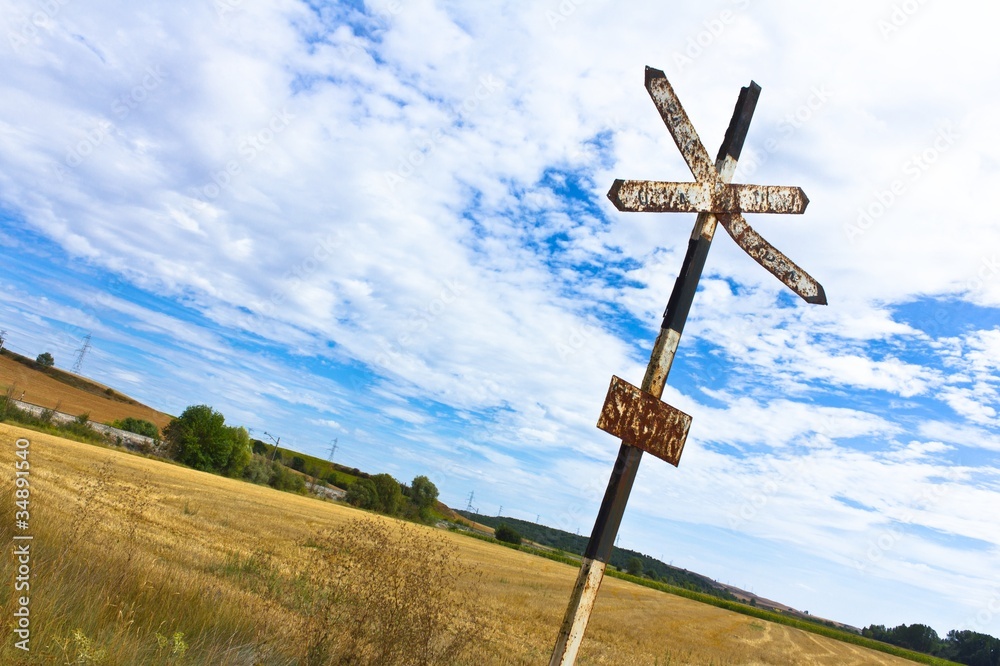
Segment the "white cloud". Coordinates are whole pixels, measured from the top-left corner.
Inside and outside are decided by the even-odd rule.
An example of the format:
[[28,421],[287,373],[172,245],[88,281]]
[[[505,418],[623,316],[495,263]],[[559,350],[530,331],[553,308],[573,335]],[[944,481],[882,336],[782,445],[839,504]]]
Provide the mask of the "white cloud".
[[[667,521],[648,479],[663,481],[693,524],[726,528],[768,477],[782,480],[744,530],[755,539],[789,539],[805,552],[849,565],[867,533],[910,507],[921,526],[997,544],[995,531],[951,499],[925,511],[913,497],[936,483],[954,496],[991,506],[998,489],[977,485],[999,449],[996,421],[1000,335],[993,321],[933,337],[895,311],[921,299],[1000,306],[1000,273],[994,270],[1000,227],[975,207],[976,193],[996,189],[999,97],[979,86],[978,73],[999,65],[988,22],[969,10],[928,4],[887,35],[880,27],[886,8],[867,3],[773,8],[737,1],[715,7],[654,3],[624,11],[610,3],[456,6],[431,2],[312,6],[292,1],[135,7],[111,0],[92,6],[65,4],[32,29],[32,9],[14,5],[1,13],[9,66],[0,87],[0,186],[4,211],[2,252],[25,256],[18,236],[37,233],[69,254],[68,276],[111,272],[126,283],[95,301],[100,286],[9,276],[0,305],[30,344],[60,339],[60,356],[71,353],[77,326],[116,349],[102,353],[109,377],[157,376],[145,394],[170,410],[198,400],[223,408],[230,418],[263,428],[265,417],[306,448],[332,429],[345,433],[344,453],[375,470],[387,462],[404,478],[430,464],[440,479],[479,486],[485,500],[541,507],[567,525],[589,523],[617,446],[592,427],[612,372],[637,383],[687,243],[692,216],[617,214],[603,197],[614,177],[687,180],[690,175],[641,84],[643,64],[665,68],[710,153],[722,139],[739,87],[754,78],[764,86],[736,180],[802,186],[812,201],[804,217],[751,216],[750,224],[826,285],[830,307],[789,306],[782,286],[719,232],[677,361],[711,368],[716,382],[679,370],[664,399],[695,414],[692,442],[679,471],[646,464],[636,491],[636,508]],[[899,579],[938,594],[942,580],[968,587],[985,578],[980,559],[925,544],[924,534],[898,550]],[[971,451],[982,458],[960,474],[951,458]]]

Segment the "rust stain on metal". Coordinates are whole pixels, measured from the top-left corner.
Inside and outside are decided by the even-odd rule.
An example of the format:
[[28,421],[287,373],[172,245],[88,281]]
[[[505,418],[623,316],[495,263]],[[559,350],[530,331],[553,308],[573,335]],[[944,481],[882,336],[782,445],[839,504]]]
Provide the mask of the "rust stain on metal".
[[691,417],[614,375],[597,426],[624,441],[673,465],[678,465],[691,422]]
[[809,202],[808,198],[800,187],[792,186],[775,186],[738,184],[727,186],[736,191],[737,201],[736,208],[740,211],[746,213],[761,213],[800,214],[804,212]]
[[581,593],[581,607],[585,609],[586,613],[590,614],[596,602],[597,596],[602,582],[604,570],[606,566],[605,563],[596,560],[590,562],[590,569],[584,583]]
[[711,160],[672,87],[662,71],[647,67],[645,86],[696,181],[688,183],[616,179],[607,195],[619,211],[626,212],[696,212],[710,215],[705,220],[705,238],[710,240],[714,233],[715,215],[737,243],[758,263],[805,300],[813,304],[827,304],[823,286],[764,239],[745,220],[742,213],[802,214],[810,201],[801,188],[792,186],[776,186],[729,183],[737,158],[726,155],[720,169]]
[[726,184],[720,180],[704,182],[671,182],[628,180],[616,180],[608,195],[614,205],[623,212],[706,212],[718,214],[733,213],[759,213],[802,214],[808,205],[808,198],[800,187],[736,184]]
[[571,595],[570,608],[577,611],[566,616],[548,666],[570,666],[574,664],[600,589],[606,567],[606,562],[584,557],[581,570]]
[[719,215],[719,221],[738,245],[759,264],[806,301],[812,304],[827,304],[826,295],[822,285],[781,252],[775,248],[749,225],[742,215]]
[[700,182],[710,182],[718,177],[715,166],[698,135],[671,85],[662,71],[647,67],[645,77],[645,86],[684,159],[696,180]]

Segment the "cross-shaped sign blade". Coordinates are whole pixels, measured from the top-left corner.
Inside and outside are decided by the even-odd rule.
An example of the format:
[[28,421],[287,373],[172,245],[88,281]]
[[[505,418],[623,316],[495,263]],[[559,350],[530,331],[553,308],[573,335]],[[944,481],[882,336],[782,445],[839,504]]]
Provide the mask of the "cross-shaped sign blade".
[[652,181],[616,180],[607,195],[619,210],[630,212],[705,212],[715,214],[735,242],[756,261],[809,303],[826,304],[825,290],[817,281],[769,243],[746,222],[741,213],[771,213],[802,214],[809,200],[799,187],[728,184],[723,182],[668,80],[661,70],[646,68],[646,87],[695,179],[695,183],[676,183]]
[[614,182],[609,196],[618,209],[624,212],[709,212],[718,214],[727,213],[769,213],[802,214],[808,204],[808,199],[800,187],[735,184],[721,184],[714,186],[702,183],[681,183],[652,181],[620,180]]
[[791,260],[772,246],[751,227],[742,216],[743,215],[718,215],[719,221],[734,240],[748,255],[806,301],[811,304],[827,305],[827,298],[823,286]]

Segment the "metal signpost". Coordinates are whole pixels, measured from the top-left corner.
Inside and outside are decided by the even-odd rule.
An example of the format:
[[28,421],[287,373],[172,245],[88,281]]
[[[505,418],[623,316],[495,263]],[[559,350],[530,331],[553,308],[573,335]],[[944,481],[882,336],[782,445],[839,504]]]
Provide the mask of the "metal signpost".
[[645,86],[696,181],[692,183],[616,180],[607,195],[619,210],[638,212],[698,212],[680,274],[677,278],[640,389],[614,376],[597,427],[623,440],[550,661],[550,666],[574,665],[596,599],[643,452],[648,452],[677,467],[692,418],[660,400],[717,225],[721,224],[746,253],[809,303],[827,304],[822,286],[753,230],[743,217],[743,213],[803,213],[809,200],[799,187],[730,184],[761,89],[755,82],[741,90],[733,116],[714,165],[663,72],[646,67]]

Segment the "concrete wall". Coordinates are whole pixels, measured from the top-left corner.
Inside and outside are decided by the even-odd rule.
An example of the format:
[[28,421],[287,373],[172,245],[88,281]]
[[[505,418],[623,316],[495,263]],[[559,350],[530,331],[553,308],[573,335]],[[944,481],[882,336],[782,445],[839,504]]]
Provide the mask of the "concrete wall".
[[[116,428],[98,422],[88,421],[88,425],[96,432],[106,436],[112,444],[116,444],[130,449],[164,455],[165,451],[164,444],[152,438]],[[40,416],[47,411],[52,411],[52,422],[58,424],[66,424],[75,421],[77,417],[40,406],[18,400],[12,400],[13,405],[36,416]]]

